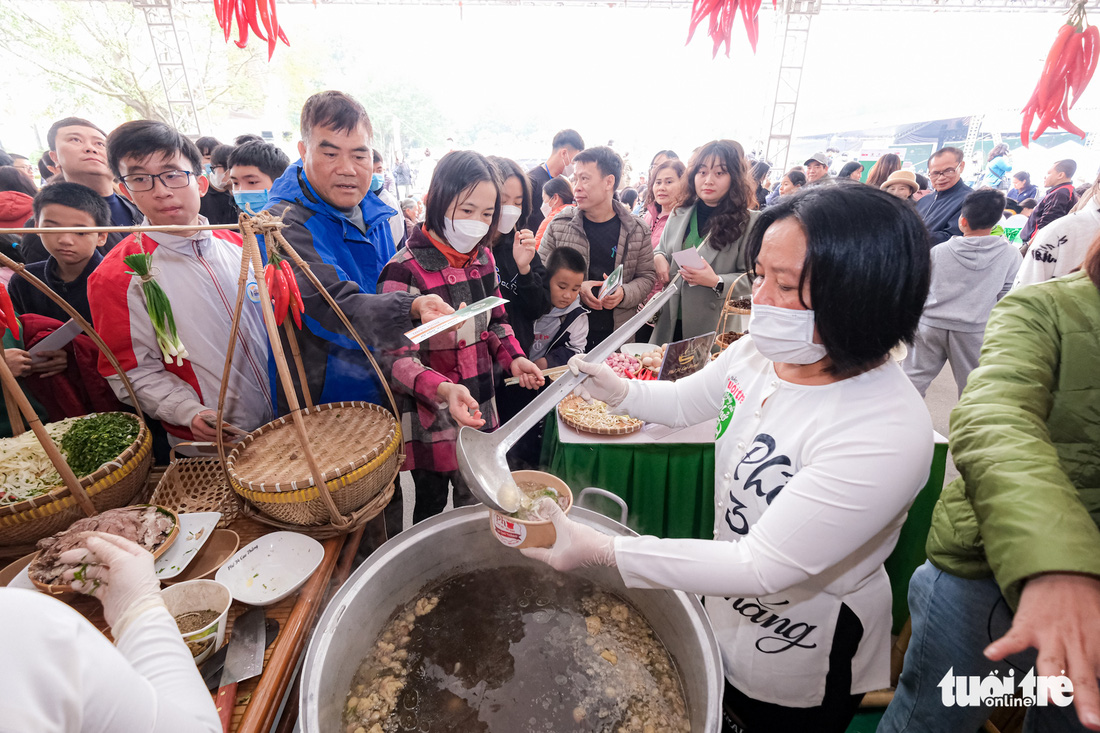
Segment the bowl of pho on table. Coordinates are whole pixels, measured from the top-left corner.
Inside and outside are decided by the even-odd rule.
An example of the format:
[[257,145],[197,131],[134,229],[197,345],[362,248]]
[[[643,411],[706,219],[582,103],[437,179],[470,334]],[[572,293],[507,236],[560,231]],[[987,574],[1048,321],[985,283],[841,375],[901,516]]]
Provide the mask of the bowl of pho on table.
[[567,514],[573,506],[573,495],[567,484],[559,478],[546,472],[530,470],[512,471],[512,477],[520,491],[521,496],[519,510],[510,514],[492,510],[489,515],[493,534],[499,541],[507,546],[519,549],[533,547],[552,547],[556,539],[556,531],[546,512],[545,500],[555,501]]

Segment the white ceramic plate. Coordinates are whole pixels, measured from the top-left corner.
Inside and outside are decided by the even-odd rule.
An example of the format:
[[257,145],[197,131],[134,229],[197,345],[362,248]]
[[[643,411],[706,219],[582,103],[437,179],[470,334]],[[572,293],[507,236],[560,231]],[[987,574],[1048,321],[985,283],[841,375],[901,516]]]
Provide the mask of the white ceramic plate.
[[628,343],[620,347],[620,352],[625,355],[631,356],[638,358],[642,354],[659,348],[659,345],[655,345],[647,343]]
[[213,532],[222,516],[221,512],[179,513],[180,531],[176,540],[155,562],[155,573],[158,580],[174,578],[185,570],[190,562],[194,559]]
[[298,590],[319,566],[323,558],[323,548],[320,542],[296,532],[282,531],[268,534],[240,549],[215,575],[215,579],[229,588],[235,600],[249,605],[264,606],[278,602]]

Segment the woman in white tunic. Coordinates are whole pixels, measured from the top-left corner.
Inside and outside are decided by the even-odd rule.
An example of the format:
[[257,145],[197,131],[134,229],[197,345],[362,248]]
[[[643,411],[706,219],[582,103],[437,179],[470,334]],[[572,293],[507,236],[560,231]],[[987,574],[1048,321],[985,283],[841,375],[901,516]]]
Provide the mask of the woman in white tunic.
[[717,418],[714,540],[609,537],[553,512],[559,538],[552,549],[522,551],[561,570],[597,563],[616,566],[629,587],[670,588],[701,594],[722,650],[727,683],[723,707],[726,732],[845,731],[864,692],[888,686],[891,594],[883,563],[893,548],[911,503],[927,479],[932,453],[932,426],[922,400],[888,351],[915,333],[929,282],[927,232],[912,208],[871,186],[835,186],[808,190],[762,213],[749,241],[749,253],[756,266],[750,332],[699,373],[673,383],[620,380],[608,367],[573,358],[572,368],[590,374],[581,389],[621,413],[669,426],[686,426]]

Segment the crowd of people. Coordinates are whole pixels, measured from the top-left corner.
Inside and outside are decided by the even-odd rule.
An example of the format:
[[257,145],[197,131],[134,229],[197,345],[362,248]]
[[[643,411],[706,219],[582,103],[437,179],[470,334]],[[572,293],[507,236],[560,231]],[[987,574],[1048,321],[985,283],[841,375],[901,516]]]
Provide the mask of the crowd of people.
[[[594,563],[615,566],[630,586],[672,588],[702,594],[726,664],[725,731],[845,730],[863,694],[888,685],[890,590],[883,566],[932,461],[931,421],[921,396],[948,362],[962,396],[952,420],[952,449],[963,476],[943,490],[929,540],[929,559],[910,584],[913,635],[898,692],[879,730],[972,731],[990,710],[941,704],[939,678],[1036,664],[1037,674],[1067,674],[1076,686],[1074,706],[1034,706],[1028,716],[1045,730],[1100,730],[1096,676],[1100,666],[1100,484],[1100,197],[1074,189],[1075,163],[1058,160],[1045,175],[1042,197],[1026,172],[1013,173],[1007,146],[995,148],[974,187],[967,186],[963,151],[947,146],[930,155],[925,177],[892,153],[871,164],[838,163],[821,151],[779,176],[731,139],[702,142],[686,159],[662,149],[632,185],[614,148],[588,145],[574,129],[554,135],[546,161],[527,171],[510,158],[454,149],[418,172],[419,199],[406,160],[390,171],[375,148],[368,110],[348,94],[326,90],[302,106],[297,161],[258,136],[193,141],[161,121],[131,120],[107,132],[89,120],[69,116],[52,125],[38,173],[25,156],[0,157],[0,225],[38,229],[8,238],[3,249],[97,329],[132,383],[139,404],[167,446],[235,438],[286,412],[287,402],[269,366],[270,346],[251,272],[235,347],[223,379],[242,263],[238,216],[266,210],[281,218],[286,239],[386,365],[377,376],[313,283],[292,265],[305,309],[297,341],[306,369],[295,386],[320,401],[383,400],[377,379],[386,379],[396,396],[415,495],[414,523],[475,499],[458,468],[455,440],[462,427],[491,431],[530,400],[554,366],[588,374],[583,393],[644,421],[684,427],[715,418],[715,539],[610,538],[553,510],[558,539],[553,548],[524,552],[563,571]],[[5,267],[21,328],[4,334],[6,362],[49,420],[121,406],[130,399],[112,365],[79,337],[65,348],[31,355],[27,349],[68,321],[68,313]],[[679,287],[645,331],[654,345],[708,334],[729,297],[751,297],[749,332],[700,372],[676,382],[626,380],[584,357],[674,280]],[[124,259],[151,254],[155,277],[176,316],[173,353],[150,317],[141,278]],[[405,332],[491,295],[508,300],[416,345]],[[537,465],[538,428],[509,456],[516,468]],[[401,491],[385,512],[389,533],[403,529]],[[137,233],[96,231],[137,225],[172,229]],[[680,266],[686,249],[697,250],[699,266]],[[223,387],[226,426],[214,419]],[[601,291],[621,267],[621,284]]]

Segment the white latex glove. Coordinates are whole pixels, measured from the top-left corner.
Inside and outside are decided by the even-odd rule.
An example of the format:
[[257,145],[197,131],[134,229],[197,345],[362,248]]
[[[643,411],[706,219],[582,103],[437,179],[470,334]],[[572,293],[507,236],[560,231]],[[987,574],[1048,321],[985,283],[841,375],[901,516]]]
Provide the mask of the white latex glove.
[[103,604],[104,616],[117,639],[127,623],[149,608],[164,604],[159,596],[160,584],[155,575],[153,554],[131,541],[115,535],[97,532],[85,539],[85,548],[75,548],[60,555],[61,562],[86,565],[82,568],[68,571],[61,577],[72,582],[73,590],[95,596]]
[[596,565],[617,566],[614,548],[614,538],[568,518],[555,500],[543,499],[539,504],[544,516],[549,516],[556,530],[556,542],[551,548],[524,548],[519,551],[526,557],[541,561],[560,571],[568,571],[576,568]]
[[623,401],[628,393],[629,387],[625,380],[616,375],[609,365],[604,363],[596,364],[584,361],[584,355],[577,354],[571,357],[568,363],[570,370],[574,375],[585,374],[590,376],[576,388],[576,392],[583,398],[589,401],[598,400],[605,402],[608,406],[613,408]]

